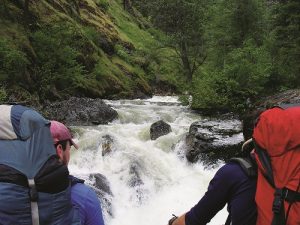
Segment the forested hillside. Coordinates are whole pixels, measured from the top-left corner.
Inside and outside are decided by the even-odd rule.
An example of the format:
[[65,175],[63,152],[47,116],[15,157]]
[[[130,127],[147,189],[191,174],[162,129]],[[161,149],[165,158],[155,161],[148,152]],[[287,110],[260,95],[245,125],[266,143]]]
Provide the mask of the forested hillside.
[[71,95],[107,98],[125,98],[149,96],[159,87],[162,91],[171,90],[181,94],[186,91],[194,97],[192,107],[196,109],[243,110],[259,97],[290,89],[300,88],[300,1],[296,0],[279,1],[259,0],[154,0],[150,1],[142,0],[42,0],[38,1],[24,0],[2,0],[0,7],[1,18],[0,41],[0,99],[5,100],[13,97],[19,100],[27,100],[32,98],[36,101],[61,99]]
[[0,100],[42,102],[46,100],[56,100],[73,96],[81,96],[105,98],[127,98],[149,96],[153,93],[156,84],[163,86],[176,88],[174,73],[176,66],[173,62],[164,61],[165,55],[173,55],[172,50],[162,48],[160,42],[165,36],[160,32],[151,27],[149,22],[145,19],[135,10],[130,13],[123,9],[122,2],[105,0],[77,0],[73,1],[61,0],[50,1],[44,0],[37,1],[25,0],[2,0],[0,6]]
[[190,91],[194,98],[193,108],[211,108],[243,110],[260,96],[266,95],[300,87],[300,1],[296,0],[279,1],[259,0],[190,0],[186,1],[178,0],[156,0],[150,1],[140,0],[134,1],[141,12],[150,17],[156,26],[160,28],[172,38],[172,43],[180,55],[182,68],[187,79],[191,81]]

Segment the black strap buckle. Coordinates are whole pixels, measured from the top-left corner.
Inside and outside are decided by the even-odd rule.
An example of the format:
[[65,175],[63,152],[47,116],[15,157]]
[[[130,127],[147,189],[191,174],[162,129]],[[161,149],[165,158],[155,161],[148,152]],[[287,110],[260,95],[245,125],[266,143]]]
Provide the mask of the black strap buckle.
[[296,202],[300,202],[300,193],[298,191],[294,191],[287,188],[284,188],[284,189],[286,192],[284,200],[290,203]]
[[274,195],[274,199],[273,203],[272,210],[275,214],[279,214],[281,210],[283,205],[283,201],[286,195],[285,191],[283,190],[285,189],[276,189]]

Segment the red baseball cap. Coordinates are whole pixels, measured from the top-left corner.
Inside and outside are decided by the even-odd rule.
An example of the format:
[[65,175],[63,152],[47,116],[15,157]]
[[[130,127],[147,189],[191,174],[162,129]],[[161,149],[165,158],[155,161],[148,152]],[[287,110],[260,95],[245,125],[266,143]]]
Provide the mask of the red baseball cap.
[[77,149],[78,149],[78,145],[72,140],[72,136],[68,128],[63,124],[57,121],[52,120],[51,122],[50,129],[51,133],[54,143],[56,143],[60,141],[69,140],[73,146]]

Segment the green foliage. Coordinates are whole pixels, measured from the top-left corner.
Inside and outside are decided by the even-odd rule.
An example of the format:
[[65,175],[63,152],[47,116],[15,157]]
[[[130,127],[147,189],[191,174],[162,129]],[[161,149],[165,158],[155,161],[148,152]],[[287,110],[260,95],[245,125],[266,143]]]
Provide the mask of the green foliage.
[[246,0],[242,1],[236,0],[225,1],[230,10],[231,8],[231,13],[229,14],[230,28],[225,32],[230,32],[231,37],[231,44],[236,47],[240,47],[244,41],[250,38],[254,40],[257,44],[262,43],[263,34],[262,29],[263,21],[262,17],[263,13],[262,11],[261,0]]
[[0,86],[0,102],[4,102],[7,98],[7,94],[6,89],[2,86]]
[[[201,24],[200,19],[204,18],[203,17],[203,6],[197,1],[167,0],[157,0],[155,5],[153,9],[153,14],[156,16],[152,19],[156,25],[168,34],[176,36],[176,35],[189,37],[191,35],[194,35],[200,32]],[[192,32],[190,35],[188,32]]]
[[246,109],[249,101],[254,100],[258,96],[264,92],[264,88],[270,74],[271,68],[271,63],[270,56],[264,47],[256,47],[254,40],[249,40],[240,48],[233,49],[227,56],[226,63],[223,70],[217,71],[213,74],[209,76],[205,76],[203,79],[195,80],[193,92],[194,99],[193,104],[193,108],[213,108],[214,105],[221,108],[233,109],[238,111]]
[[106,62],[100,61],[102,62],[98,62],[95,67],[92,74],[93,74],[93,75],[97,81],[99,81],[103,82],[104,79],[105,81],[105,78],[109,77],[111,73],[112,69],[112,68],[108,67],[110,66],[105,63]]
[[[24,19],[22,1],[12,1],[4,0],[0,5],[1,33],[0,44],[0,99],[12,92],[23,92],[20,98],[30,98],[33,91],[43,99],[53,99],[67,95],[77,95],[97,97],[131,97],[137,92],[150,93],[149,83],[154,84],[170,85],[170,90],[187,91],[193,95],[193,108],[214,108],[236,110],[244,110],[248,103],[259,96],[281,90],[300,87],[300,28],[300,2],[296,0],[279,1],[253,0],[155,0],[151,1],[141,0],[131,1],[133,7],[129,12],[124,10],[121,1],[109,0],[95,0],[82,5],[76,4],[77,20],[58,8],[60,4],[49,1],[38,1],[30,9],[30,14],[35,21],[32,26],[24,26]],[[72,3],[61,1],[63,8]],[[142,18],[136,7],[148,18]],[[155,24],[154,28],[149,21]]]
[[178,60],[182,65],[182,69],[188,81],[191,81],[193,75],[204,60],[206,56],[205,42],[204,33],[205,33],[204,24],[206,20],[206,9],[204,1],[194,0],[185,1],[181,0],[156,0],[154,2],[152,11],[154,24],[168,34],[171,38],[172,43],[167,43],[167,45],[173,45],[178,53]]
[[8,11],[9,12],[8,8],[7,4],[8,6],[7,0],[2,0],[1,4],[0,5],[0,12],[1,18],[5,18],[9,15]]
[[219,4],[214,5],[210,8],[211,22],[207,22],[207,34],[209,39],[210,49],[209,60],[213,63],[215,67],[222,69],[226,63],[227,58],[227,54],[236,48],[239,48],[243,46],[245,41],[250,39],[254,41],[257,46],[262,45],[266,32],[266,22],[264,16],[264,7],[260,0],[246,0],[242,1],[236,0],[220,0]]
[[0,38],[0,79],[1,83],[5,83],[9,86],[10,86],[16,83],[24,82],[23,79],[25,75],[26,71],[26,69],[29,63],[24,53],[16,48],[16,47],[7,40],[3,38]]
[[[173,50],[169,48],[162,48],[161,42],[167,39],[165,34],[161,31],[153,27],[148,28],[147,30],[143,29],[137,23],[136,18],[129,17],[127,12],[123,10],[123,6],[120,4],[116,4],[116,1],[111,1],[111,5],[110,16],[114,18],[115,24],[117,25],[120,36],[123,40],[130,42],[132,46],[125,45],[122,42],[115,45],[115,51],[118,57],[138,70],[143,70],[144,78],[148,81],[152,81],[157,79],[157,76],[162,76],[172,77],[174,73],[176,64],[165,60],[165,57],[160,56],[166,52],[173,52]],[[161,66],[159,64],[163,66],[172,67],[172,69],[166,70],[162,75],[160,70]]]
[[115,50],[117,55],[121,58],[127,62],[131,61],[130,60],[129,58],[130,58],[128,53],[126,49],[121,45],[117,44],[116,46],[115,44]]
[[46,98],[46,95],[51,93],[53,86],[60,91],[65,91],[66,93],[70,93],[76,85],[76,78],[84,75],[83,66],[76,61],[76,58],[79,54],[78,50],[75,49],[73,40],[76,36],[76,32],[74,28],[68,24],[60,24],[52,26],[47,26],[31,35],[32,41],[32,45],[35,50],[37,58],[34,70],[37,87],[41,96]]
[[237,89],[245,90],[245,92],[253,93],[257,94],[261,92],[267,80],[270,73],[271,63],[270,57],[264,47],[257,47],[253,40],[247,40],[242,48],[237,48],[228,54],[226,63],[223,72],[226,77],[235,81],[238,85]]
[[96,4],[98,6],[104,10],[105,11],[107,11],[109,9],[110,5],[108,0],[94,0],[94,1]]
[[23,20],[23,17],[20,12],[22,12],[21,9],[22,3],[18,2],[20,1],[1,0],[0,7],[0,19],[3,19],[9,21],[15,21],[20,19],[21,17]]
[[277,3],[272,5],[271,10],[272,17],[270,21],[271,25],[271,33],[269,41],[270,41],[269,46],[272,57],[272,61],[274,62],[271,75],[268,84],[268,88],[275,91],[284,89],[293,88],[300,88],[300,81],[299,77],[300,71],[300,53],[300,28],[300,2],[296,0],[290,0],[288,1],[281,1]]
[[194,80],[192,90],[193,96],[193,108],[214,108],[233,110],[239,111],[244,110],[248,107],[248,103],[264,93],[272,70],[271,55],[268,49],[268,44],[266,41],[267,32],[266,28],[266,8],[261,1],[255,0],[247,0],[243,1],[233,0],[220,0],[218,4],[212,5],[209,9],[209,13],[211,20],[206,22],[207,37],[209,46],[207,63],[204,67],[206,72],[200,78],[201,74],[197,74],[198,78]]
[[83,31],[88,38],[90,40],[96,44],[97,44],[99,36],[99,34],[94,27],[90,27],[86,26],[87,27],[83,27]]
[[[30,8],[30,15],[35,21],[31,24],[24,24],[24,9],[22,1],[11,1],[5,0],[0,4],[1,40],[5,37],[10,41],[5,44],[1,42],[0,75],[1,85],[4,84],[8,94],[12,93],[16,90],[20,90],[26,94],[18,96],[23,99],[32,95],[39,96],[41,100],[52,100],[72,95],[100,97],[109,96],[118,97],[119,94],[130,97],[137,91],[141,91],[151,95],[148,81],[156,80],[157,73],[162,77],[172,77],[174,70],[171,63],[161,63],[162,59],[158,56],[160,51],[160,39],[165,38],[164,34],[151,26],[135,9],[131,11],[132,15],[124,10],[120,1],[100,0],[92,0],[96,3],[89,1],[83,5],[68,1],[53,2],[49,1],[36,1]],[[70,7],[72,11],[66,10]],[[147,27],[149,31],[143,28]]]
[[191,93],[193,97],[192,106],[192,108],[197,109],[211,109],[215,108],[220,109],[228,107],[228,102],[229,100],[227,96],[227,95],[222,94],[227,92],[227,88],[225,83],[226,79],[220,79],[221,77],[217,74],[212,74],[208,75],[204,75],[200,78],[198,78],[194,79],[191,90]]
[[141,12],[144,17],[148,18],[152,16],[151,11],[151,10],[154,6],[154,4],[156,1],[140,0],[134,0],[136,1],[132,1],[132,4],[137,8],[139,12]]

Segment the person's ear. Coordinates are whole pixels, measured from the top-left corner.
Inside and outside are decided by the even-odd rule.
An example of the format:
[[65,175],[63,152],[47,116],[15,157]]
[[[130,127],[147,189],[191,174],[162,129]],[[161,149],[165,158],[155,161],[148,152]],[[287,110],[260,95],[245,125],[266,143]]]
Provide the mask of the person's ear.
[[56,147],[56,152],[60,159],[62,160],[63,158],[63,148],[61,144],[58,144]]

